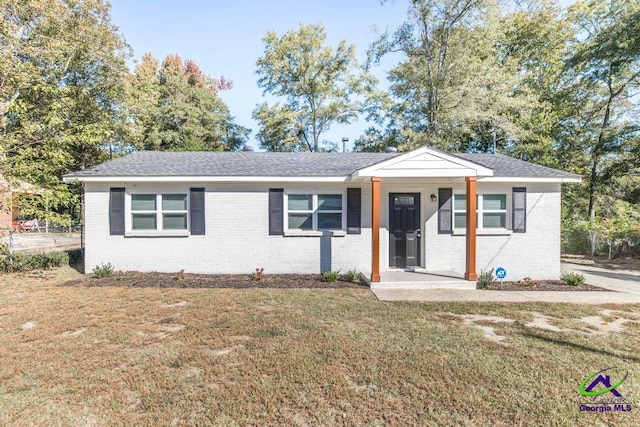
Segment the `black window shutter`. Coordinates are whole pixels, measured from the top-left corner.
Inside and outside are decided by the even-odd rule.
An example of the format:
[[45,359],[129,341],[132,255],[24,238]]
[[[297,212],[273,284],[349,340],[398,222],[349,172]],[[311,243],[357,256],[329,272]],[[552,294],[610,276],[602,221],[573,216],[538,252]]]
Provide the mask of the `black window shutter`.
[[190,188],[190,235],[205,235],[205,188]]
[[514,233],[526,233],[526,187],[512,187],[512,229]]
[[125,211],[124,207],[125,203],[125,188],[110,188],[109,211],[109,215],[110,235],[125,235]]
[[283,235],[284,233],[283,229],[284,223],[283,212],[284,214],[283,203],[284,203],[283,196],[283,189],[269,189],[269,235]]
[[347,234],[361,234],[361,188],[347,188]]
[[452,234],[453,216],[453,203],[452,188],[438,188],[438,201],[439,205],[438,212],[438,234]]

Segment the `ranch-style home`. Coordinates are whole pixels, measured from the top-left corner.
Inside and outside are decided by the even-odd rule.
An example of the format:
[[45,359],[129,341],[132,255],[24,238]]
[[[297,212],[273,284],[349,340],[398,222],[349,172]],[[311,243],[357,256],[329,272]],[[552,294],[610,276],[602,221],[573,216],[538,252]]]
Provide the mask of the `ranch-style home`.
[[64,177],[66,181],[81,180],[85,189],[85,264],[87,273],[96,265],[110,262],[117,270],[130,271],[249,274],[259,267],[267,273],[313,273],[355,270],[363,272],[373,285],[405,270],[475,282],[480,271],[500,267],[508,271],[508,280],[560,278],[561,184],[580,182],[580,176],[496,154],[453,154],[426,147],[405,153],[305,153],[219,152],[138,152]]

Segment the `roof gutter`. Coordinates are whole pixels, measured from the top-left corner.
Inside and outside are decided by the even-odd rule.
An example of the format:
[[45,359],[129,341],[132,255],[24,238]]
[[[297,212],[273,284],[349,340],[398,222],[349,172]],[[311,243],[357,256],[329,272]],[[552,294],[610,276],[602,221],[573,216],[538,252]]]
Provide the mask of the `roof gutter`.
[[145,183],[160,183],[165,182],[180,183],[193,182],[206,183],[213,182],[232,183],[255,182],[303,182],[326,183],[332,183],[351,182],[350,176],[324,176],[320,177],[308,176],[275,176],[271,177],[267,176],[81,176],[69,175],[63,177],[63,182],[67,183],[78,181],[90,183],[112,183],[116,182]]
[[579,177],[501,177],[488,177],[478,178],[478,182],[506,183],[529,183],[527,182],[536,183],[578,183],[583,180]]

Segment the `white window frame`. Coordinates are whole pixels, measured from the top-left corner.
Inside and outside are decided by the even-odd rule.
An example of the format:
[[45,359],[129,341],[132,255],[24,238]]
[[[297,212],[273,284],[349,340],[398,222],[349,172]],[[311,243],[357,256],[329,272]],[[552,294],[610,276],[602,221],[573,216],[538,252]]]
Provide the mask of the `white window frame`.
[[[143,191],[127,192],[125,200],[125,235],[135,235],[158,234],[166,235],[171,234],[186,234],[190,233],[190,202],[189,191]],[[186,210],[162,210],[162,195],[184,195],[186,198]],[[156,229],[136,230],[133,229],[133,214],[156,214]],[[136,211],[132,210],[132,197],[137,195],[153,195],[156,199],[156,210],[146,210]],[[163,227],[163,214],[186,214],[186,229],[173,229],[165,230]]]
[[[284,213],[283,218],[285,231],[293,231],[302,233],[309,232],[319,232],[340,230],[342,231],[346,230],[346,212],[347,208],[346,203],[346,192],[342,191],[338,192],[334,191],[289,191],[284,193]],[[318,229],[318,213],[341,213],[341,223],[340,228],[334,229]],[[312,210],[289,210],[289,205],[288,203],[289,195],[312,195]],[[289,213],[304,213],[312,215],[312,228],[310,229],[289,228]],[[318,195],[337,195],[341,196],[341,210],[318,210]]]
[[[488,192],[486,193],[477,193],[477,207],[476,211],[477,219],[477,230],[509,230],[509,213],[511,208],[508,195],[507,193],[493,192]],[[483,201],[484,195],[495,196],[493,195],[505,196],[506,208],[503,210],[483,210]],[[505,216],[505,228],[494,228],[496,227],[485,228],[483,222],[483,213],[503,213]],[[453,213],[452,224],[453,230],[466,230],[466,225],[463,227],[455,227],[455,213],[466,213],[466,205],[464,210],[455,210],[455,196],[466,196],[466,193],[462,192],[458,192],[453,194]]]

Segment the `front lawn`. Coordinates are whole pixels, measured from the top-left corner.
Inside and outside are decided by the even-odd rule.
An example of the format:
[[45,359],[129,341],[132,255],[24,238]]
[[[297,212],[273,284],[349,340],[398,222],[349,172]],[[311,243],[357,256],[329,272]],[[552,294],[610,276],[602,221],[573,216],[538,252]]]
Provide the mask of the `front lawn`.
[[[498,426],[531,425],[640,425],[640,408],[636,404],[640,391],[640,305],[602,307],[543,304],[451,304],[381,303],[367,289],[238,289],[64,286],[66,281],[78,278],[76,271],[66,269],[1,276],[0,293],[0,424],[5,425],[404,425]],[[630,373],[618,390],[625,395],[631,390],[632,411],[624,413],[579,413],[580,383],[590,375],[609,366],[614,382],[619,374]]]

